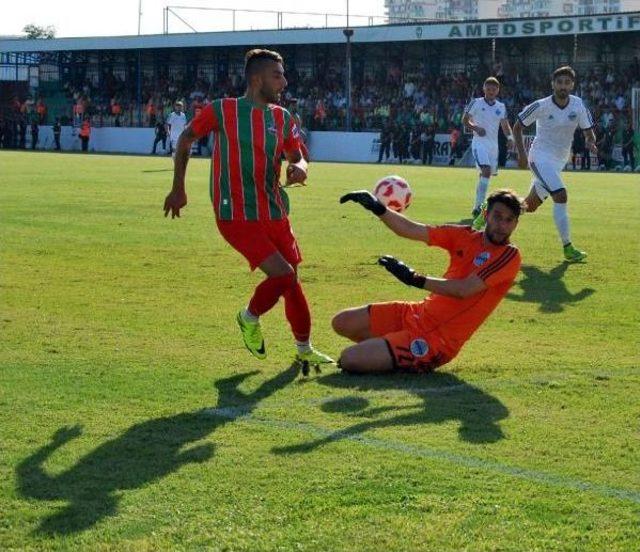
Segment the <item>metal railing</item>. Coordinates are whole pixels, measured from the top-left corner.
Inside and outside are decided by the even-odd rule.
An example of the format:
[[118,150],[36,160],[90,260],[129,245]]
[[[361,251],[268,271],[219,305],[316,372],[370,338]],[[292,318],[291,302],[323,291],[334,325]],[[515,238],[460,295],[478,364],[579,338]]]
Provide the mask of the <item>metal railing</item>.
[[[435,20],[423,18],[396,17],[385,15],[366,15],[346,13],[335,13],[284,11],[236,8],[218,8],[191,6],[168,5],[163,8],[163,34],[169,34],[170,15],[174,17],[193,32],[202,32],[197,29],[184,17],[180,15],[177,11],[201,11],[214,12],[231,15],[231,31],[238,30],[238,19],[241,14],[254,15],[264,15],[273,16],[274,25],[270,26],[269,22],[263,22],[265,26],[260,26],[261,30],[274,29],[280,30],[288,28],[319,28],[359,26],[370,26],[388,23],[426,22]],[[292,16],[299,17],[303,16],[316,18],[324,21],[324,25],[296,25],[286,25],[286,16]],[[335,18],[340,20],[337,24],[329,25]],[[253,26],[251,30],[257,30]]]

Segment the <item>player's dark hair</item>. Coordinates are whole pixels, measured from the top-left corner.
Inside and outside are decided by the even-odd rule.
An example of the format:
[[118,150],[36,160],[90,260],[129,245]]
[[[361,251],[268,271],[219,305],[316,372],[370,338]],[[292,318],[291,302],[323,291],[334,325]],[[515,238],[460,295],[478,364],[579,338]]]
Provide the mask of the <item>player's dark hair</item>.
[[251,49],[245,56],[245,66],[244,70],[246,79],[248,81],[250,77],[258,73],[263,69],[266,62],[272,62],[283,63],[283,58],[278,52],[265,49]]
[[490,194],[487,200],[487,213],[491,211],[492,207],[497,203],[501,203],[511,210],[511,211],[517,219],[525,210],[526,205],[524,201],[515,191],[508,189],[501,189]]
[[498,79],[496,77],[492,76],[486,78],[483,84],[484,85],[491,84],[500,87],[500,83]]
[[555,79],[561,76],[567,76],[575,82],[576,78],[576,74],[573,68],[567,65],[568,66],[563,66],[558,68],[553,72],[552,76],[552,80],[557,80]]

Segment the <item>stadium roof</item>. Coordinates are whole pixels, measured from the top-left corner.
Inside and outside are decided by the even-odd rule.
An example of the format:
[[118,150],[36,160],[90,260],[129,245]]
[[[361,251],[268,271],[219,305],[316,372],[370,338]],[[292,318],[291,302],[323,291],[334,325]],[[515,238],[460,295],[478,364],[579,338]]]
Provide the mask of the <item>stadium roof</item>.
[[[533,37],[613,32],[640,31],[640,11],[617,14],[589,16],[489,20],[461,22],[369,26],[354,28],[353,42],[388,42],[429,40]],[[120,50],[197,47],[344,43],[343,28],[314,28],[308,29],[266,30],[132,36],[63,38],[30,40],[26,39],[0,39],[0,52],[22,52]]]

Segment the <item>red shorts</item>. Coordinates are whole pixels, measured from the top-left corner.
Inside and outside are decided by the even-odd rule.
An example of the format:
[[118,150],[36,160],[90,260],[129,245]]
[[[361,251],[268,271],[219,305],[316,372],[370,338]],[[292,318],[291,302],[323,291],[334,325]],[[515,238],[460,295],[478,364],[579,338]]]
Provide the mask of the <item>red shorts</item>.
[[442,335],[437,330],[426,330],[422,328],[419,319],[423,303],[399,302],[384,303],[370,304],[369,309],[370,331],[373,337],[381,337],[387,341],[397,369],[403,371],[425,373],[432,371],[439,366],[448,363],[455,355],[447,345]]
[[288,219],[265,221],[229,221],[216,219],[217,225],[222,236],[229,244],[246,258],[252,271],[274,253],[278,252],[295,268],[302,260],[296,239],[289,223]]

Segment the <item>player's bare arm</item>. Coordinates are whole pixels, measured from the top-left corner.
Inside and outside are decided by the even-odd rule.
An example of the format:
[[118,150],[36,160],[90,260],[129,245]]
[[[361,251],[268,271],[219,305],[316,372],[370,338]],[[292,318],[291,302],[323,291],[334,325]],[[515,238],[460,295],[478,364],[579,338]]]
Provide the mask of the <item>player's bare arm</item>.
[[520,120],[517,120],[513,127],[512,133],[514,140],[518,157],[518,164],[519,168],[523,169],[527,169],[527,156],[524,145],[523,136],[523,126]]
[[176,150],[174,164],[174,176],[172,190],[167,196],[164,203],[164,208],[165,218],[171,211],[171,218],[180,217],[180,210],[187,205],[187,198],[185,188],[185,178],[187,165],[192,144],[197,138],[189,124],[181,134],[176,145]]
[[436,294],[462,299],[472,296],[487,289],[485,282],[477,274],[473,274],[461,279],[449,279],[437,278],[424,275],[418,273],[413,269],[401,261],[391,256],[386,255],[378,259],[378,263],[399,280],[407,285],[427,290]]
[[513,144],[514,139],[513,134],[513,132],[509,122],[507,118],[505,118],[500,121],[500,125],[510,145]]
[[384,223],[388,227],[396,234],[404,238],[421,241],[425,241],[427,237],[427,229],[426,225],[412,221],[403,215],[386,208],[375,196],[368,191],[364,190],[359,190],[343,195],[340,199],[340,203],[351,201],[358,203],[379,217]]
[[468,128],[480,136],[485,136],[486,132],[484,128],[481,127],[474,124],[472,119],[469,113],[465,113],[462,118],[462,123]]
[[596,142],[596,137],[593,128],[590,128],[583,131],[583,134],[585,138],[585,143],[590,152],[597,156],[598,150]]

